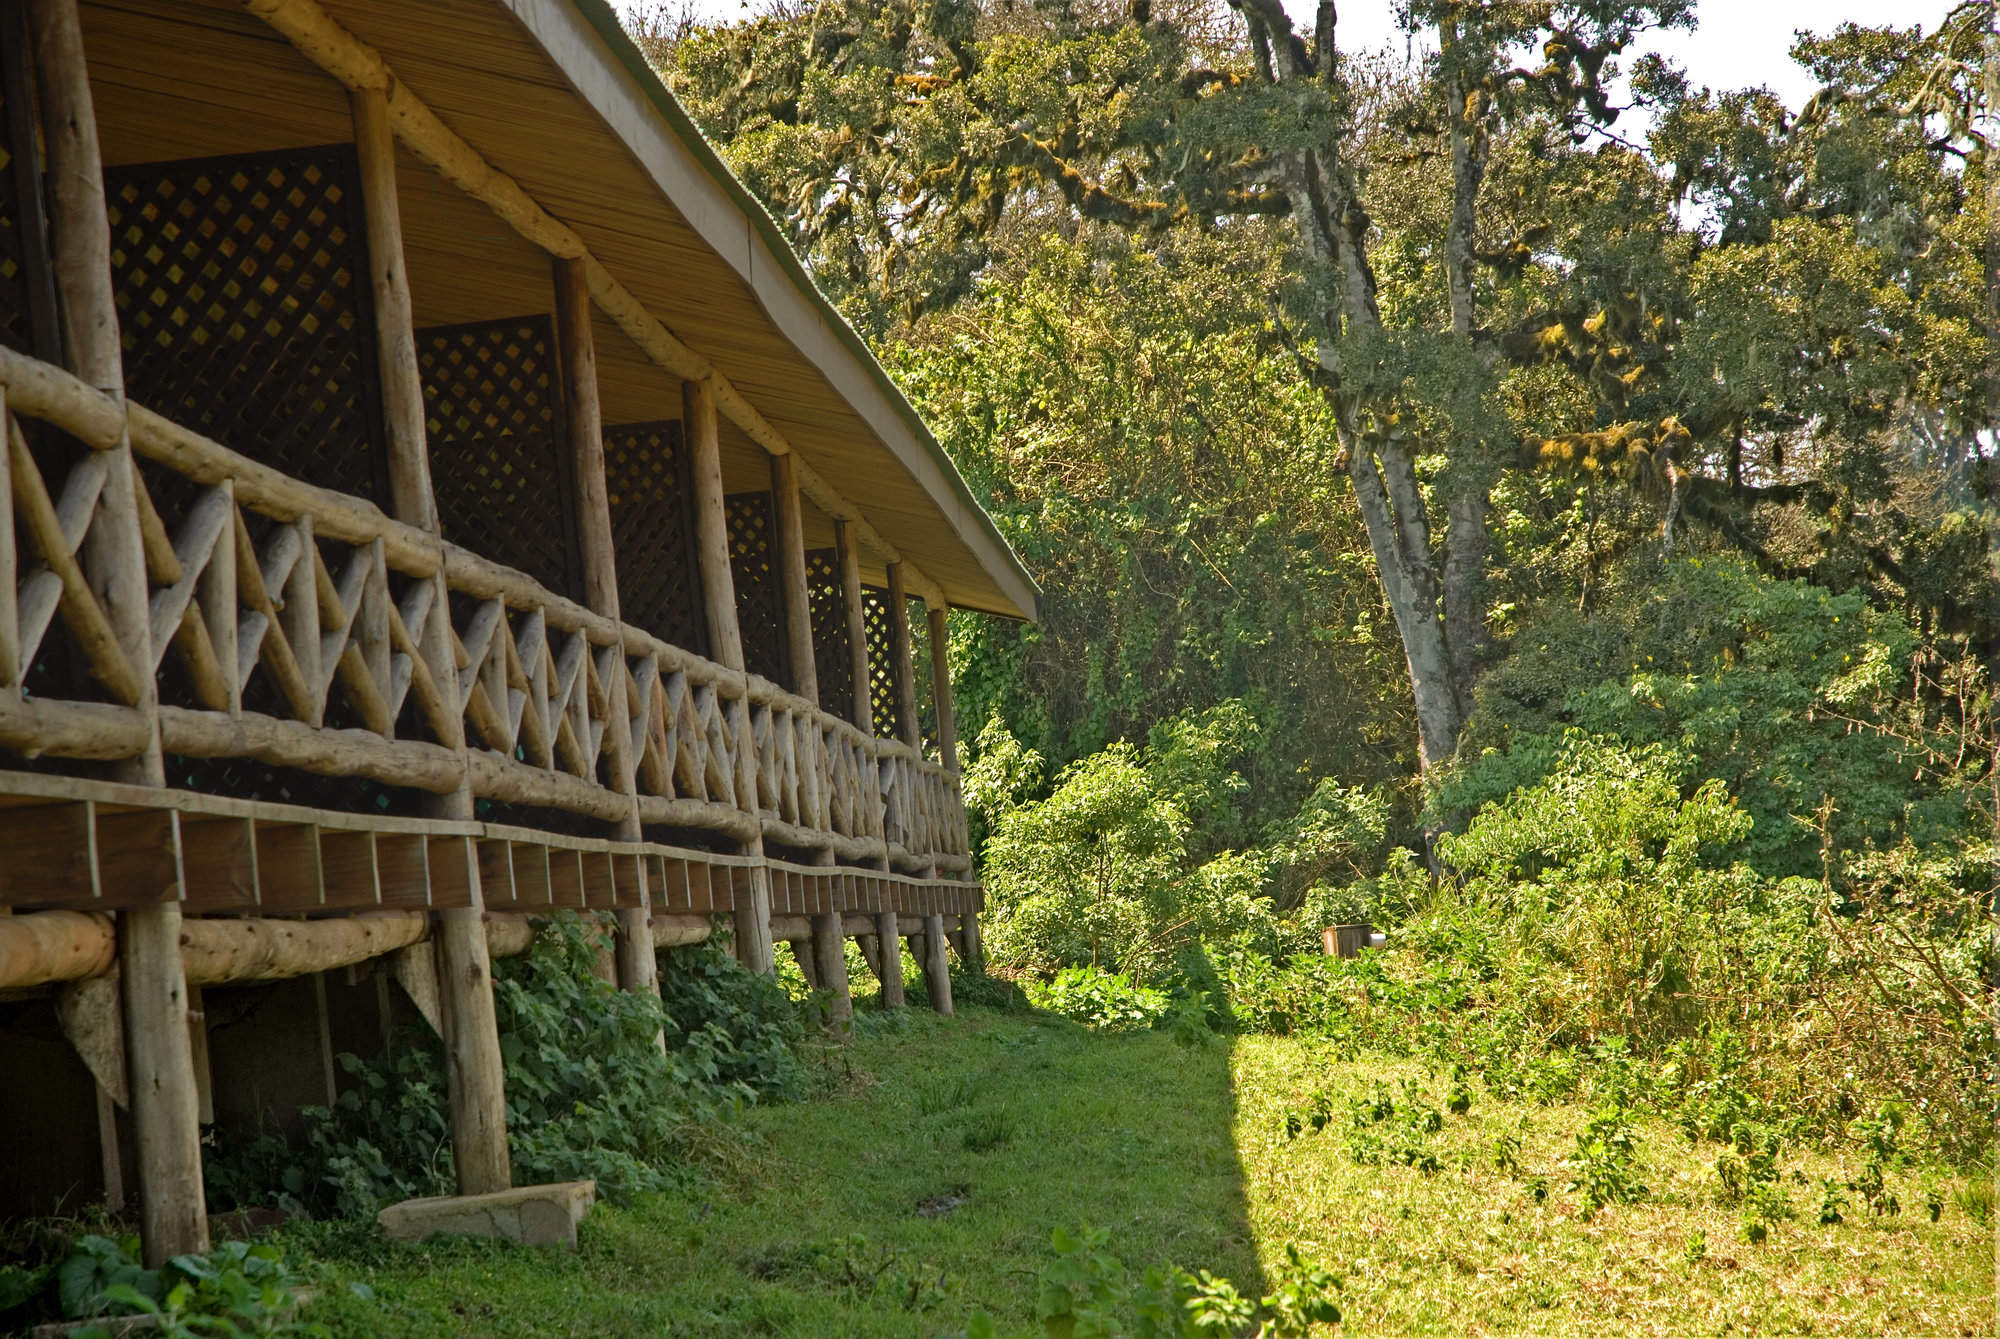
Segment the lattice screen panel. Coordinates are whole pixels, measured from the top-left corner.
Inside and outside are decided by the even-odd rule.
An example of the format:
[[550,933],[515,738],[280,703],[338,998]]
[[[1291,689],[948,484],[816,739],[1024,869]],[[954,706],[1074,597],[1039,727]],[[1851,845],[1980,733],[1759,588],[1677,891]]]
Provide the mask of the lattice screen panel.
[[879,738],[901,739],[900,701],[896,689],[894,643],[888,591],[881,588],[863,585],[863,606],[869,667],[869,678],[874,734]]
[[820,706],[843,720],[853,720],[853,692],[851,651],[847,625],[847,610],[838,548],[807,550],[806,567]]
[[[9,136],[0,133],[0,342],[21,351],[31,350],[32,330],[28,303],[26,238],[20,212],[21,193],[17,163],[11,153]],[[6,130],[12,90],[0,85],[0,132]]]
[[910,596],[905,602],[911,634],[913,679],[920,738],[927,754],[936,754],[938,746],[929,628],[926,604],[920,599]]
[[778,564],[776,520],[771,492],[731,494],[725,498],[732,568],[746,668],[780,685],[791,686],[782,579]]
[[416,337],[426,405],[434,490],[445,537],[524,572],[555,593],[577,600],[583,596],[572,481],[561,447],[560,385],[551,318],[536,315],[491,322],[419,330]]
[[698,565],[689,461],[678,421],[612,426],[603,431],[621,617],[673,644],[699,654],[708,655],[706,620]]
[[106,171],[114,286],[124,346],[127,389],[133,400],[307,482],[386,503],[386,460],[353,147],[338,145],[247,156],[115,167]]

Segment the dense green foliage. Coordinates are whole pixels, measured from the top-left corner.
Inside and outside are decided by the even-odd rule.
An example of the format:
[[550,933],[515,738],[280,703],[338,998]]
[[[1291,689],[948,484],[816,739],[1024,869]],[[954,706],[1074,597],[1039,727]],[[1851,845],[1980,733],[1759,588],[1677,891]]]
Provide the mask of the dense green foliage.
[[[795,1051],[803,1024],[778,983],[748,972],[712,945],[672,950],[661,999],[615,989],[592,974],[602,930],[566,912],[542,928],[528,954],[496,965],[495,999],[505,1067],[510,1152],[516,1181],[529,1184],[590,1178],[612,1199],[666,1186],[685,1174],[692,1154],[725,1137],[730,1115],[747,1102],[799,1095],[805,1078]],[[450,1192],[453,1181],[442,1047],[422,1028],[379,1057],[340,1056],[347,1080],[334,1107],[305,1109],[301,1137],[266,1134],[238,1149],[209,1148],[205,1171],[210,1200],[218,1209],[265,1202],[359,1219],[394,1199]]]
[[167,1339],[246,1339],[255,1336],[325,1339],[325,1327],[298,1320],[303,1277],[276,1245],[226,1242],[205,1253],[177,1255],[155,1270],[140,1263],[138,1237],[87,1233],[53,1251],[48,1238],[29,1250],[27,1263],[0,1266],[0,1321],[25,1325],[53,1318],[107,1323],[82,1325],[71,1332],[75,1339],[104,1339],[127,1332],[115,1318],[147,1317],[151,1326],[143,1331]]
[[1984,273],[1992,152],[1976,74],[1994,22],[1989,4],[1959,4],[1935,31],[1842,28],[1794,48],[1824,90],[1799,114],[1761,90],[1704,90],[1643,49],[1649,31],[1696,21],[1684,1],[1471,5],[1439,0],[1402,7],[1420,55],[1402,62],[1345,49],[1332,10],[1304,34],[1273,0],[1116,5],[839,0],[655,37],[661,71],[785,226],[818,278],[898,369],[1045,583],[1048,616],[1038,632],[961,629],[973,719],[993,710],[1057,767],[1177,713],[1243,697],[1268,727],[1249,798],[1259,821],[1276,819],[1323,774],[1361,783],[1449,760],[1476,710],[1478,681],[1552,608],[1595,614],[1608,585],[1648,580],[1635,553],[1737,552],[1764,570],[1899,608],[1947,662],[1999,650]]

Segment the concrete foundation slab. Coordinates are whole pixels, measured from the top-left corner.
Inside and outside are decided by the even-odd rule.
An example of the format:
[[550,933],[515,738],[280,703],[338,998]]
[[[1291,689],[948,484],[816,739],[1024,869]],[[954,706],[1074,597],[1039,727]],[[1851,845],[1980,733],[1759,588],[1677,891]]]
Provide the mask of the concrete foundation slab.
[[595,1202],[595,1181],[584,1180],[516,1188],[478,1195],[417,1198],[392,1205],[379,1212],[378,1222],[386,1234],[398,1240],[417,1242],[438,1235],[471,1235],[506,1239],[520,1244],[576,1247],[578,1226]]

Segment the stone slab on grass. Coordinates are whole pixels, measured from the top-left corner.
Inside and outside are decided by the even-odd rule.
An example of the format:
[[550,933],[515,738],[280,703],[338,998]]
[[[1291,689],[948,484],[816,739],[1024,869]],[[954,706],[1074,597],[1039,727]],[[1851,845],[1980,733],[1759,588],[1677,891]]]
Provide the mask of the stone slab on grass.
[[397,1240],[420,1242],[436,1235],[471,1235],[504,1239],[527,1245],[576,1247],[578,1227],[596,1199],[594,1179],[524,1187],[478,1195],[417,1198],[390,1205],[378,1214],[378,1223],[387,1235]]

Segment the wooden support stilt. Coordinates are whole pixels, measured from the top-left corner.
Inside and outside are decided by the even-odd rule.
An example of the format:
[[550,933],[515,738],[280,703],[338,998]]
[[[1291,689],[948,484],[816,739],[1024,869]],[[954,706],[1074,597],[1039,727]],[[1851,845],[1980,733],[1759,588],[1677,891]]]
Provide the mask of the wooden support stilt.
[[190,982],[187,987],[188,1001],[188,1027],[193,1068],[195,1073],[199,1123],[212,1126],[215,1119],[213,1084],[204,1001],[201,987]]
[[950,1016],[953,1012],[947,943],[942,914],[934,913],[924,917],[922,937],[924,973],[929,1000],[933,1009],[941,1015]]
[[816,991],[823,988],[823,980],[813,947],[813,942],[809,939],[796,939],[787,941],[797,965],[809,988]]
[[326,973],[316,971],[312,976],[314,992],[315,1017],[325,1103],[330,1110],[338,1103],[338,1081],[332,1041],[331,1021],[326,988]]
[[[597,613],[616,620],[620,613],[602,430],[603,419],[597,375],[591,300],[586,269],[581,260],[559,257],[552,260],[558,344],[564,391],[567,437],[578,509],[577,523],[587,604]],[[643,861],[636,864],[640,906],[620,908],[613,919],[615,930],[611,979],[625,990],[658,994],[657,969],[650,927],[649,893]],[[618,822],[616,836],[634,842],[642,836],[633,759],[626,730],[608,730],[604,738],[613,784],[629,797],[630,812]],[[606,683],[610,722],[629,720],[627,675],[620,670]]]
[[188,1005],[179,952],[181,914],[176,901],[120,913],[119,932],[128,1074],[138,1152],[143,1254],[151,1268],[178,1254],[207,1251],[209,1244],[200,1154],[199,1099],[187,1024]]
[[[955,778],[961,773],[949,657],[949,609],[940,604],[927,607],[934,712],[938,735],[940,758],[948,773]],[[983,941],[976,911],[968,910],[963,915],[960,936],[962,965],[969,975],[984,975]]]
[[[788,454],[771,458],[779,567],[783,584],[787,639],[793,676],[793,691],[815,706],[819,705],[817,670],[811,622],[810,593],[807,576],[803,516],[794,458]],[[831,910],[813,916],[812,958],[824,988],[835,992],[828,1019],[837,1032],[850,1027],[853,1013],[840,912]],[[817,852],[815,863],[830,865],[835,862],[832,850]]]
[[965,968],[969,975],[982,976],[986,973],[983,945],[983,932],[976,912],[967,911],[964,915]]
[[905,991],[902,970],[902,939],[899,932],[898,916],[893,910],[876,915],[878,929],[877,938],[880,945],[880,963],[878,978],[881,988],[881,1005],[885,1008],[901,1008],[905,1002]]
[[[479,907],[440,910],[436,932],[440,1001],[445,1029],[453,1146],[458,1192],[467,1196],[511,1188],[511,1167],[505,1119],[504,1072],[492,992],[487,940]],[[477,881],[476,864],[469,877]]]
[[[683,382],[683,421],[694,494],[698,561],[706,609],[711,655],[728,669],[742,671],[744,661],[731,568],[714,385],[707,379]],[[761,831],[743,844],[742,852],[760,861],[748,870],[748,889],[739,895],[733,918],[735,945],[738,959],[755,971],[769,973],[775,970],[770,930],[771,894],[768,869],[762,865],[763,845]],[[734,742],[736,791],[739,805],[754,816],[757,812],[756,757],[748,703],[739,700],[730,702],[727,721]]]
[[125,1177],[117,1117],[118,1108],[112,1094],[99,1082],[95,1087],[100,1154],[106,1209],[113,1214],[122,1214],[126,1208]]
[[[201,1170],[197,1095],[179,947],[180,908],[176,901],[146,902],[120,914],[118,932],[129,1083],[138,1145],[143,1255],[153,1267],[178,1253],[207,1250],[208,1234]],[[66,361],[75,375],[123,402],[122,352],[110,268],[111,242],[94,110],[76,0],[30,0],[29,15],[47,160],[53,257]],[[121,781],[157,786],[164,784],[146,573],[130,444],[122,440],[104,454],[107,475],[85,538],[85,568],[139,691],[134,702],[146,730],[142,753],[119,768]],[[174,889],[147,890],[169,900]]]
[[[478,863],[469,842],[444,858],[464,863],[443,873],[448,883],[467,887],[469,905],[438,910],[434,941],[439,1016],[444,1028],[454,1161],[460,1194],[509,1189],[511,1176],[505,1117],[504,1073],[494,1005]],[[419,368],[414,343],[395,184],[394,145],[382,107],[364,90],[352,102],[371,262],[371,288],[378,321],[377,358],[384,394],[393,506],[398,519],[437,534],[439,525],[429,471]],[[443,701],[439,743],[466,759],[458,668],[447,609],[449,596],[441,573],[432,578],[431,608],[417,649]],[[435,818],[470,820],[474,815],[472,790],[463,781],[455,791],[426,799],[426,813]]]

